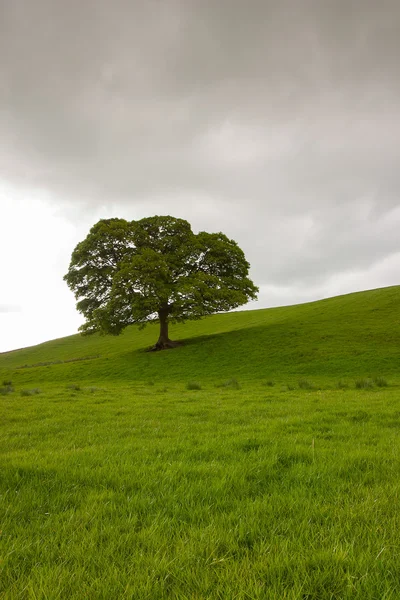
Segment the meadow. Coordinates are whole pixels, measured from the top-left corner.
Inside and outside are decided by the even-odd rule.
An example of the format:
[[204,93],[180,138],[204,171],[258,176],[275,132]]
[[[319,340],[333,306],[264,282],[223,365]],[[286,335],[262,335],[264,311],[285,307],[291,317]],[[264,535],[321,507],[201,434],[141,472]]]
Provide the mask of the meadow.
[[185,342],[180,348],[158,353],[144,351],[156,341],[156,324],[141,331],[130,327],[121,337],[73,336],[0,356],[0,598],[9,599],[268,599],[391,599],[400,598],[399,487],[400,463],[399,286],[290,307],[232,313],[171,327],[171,337]]

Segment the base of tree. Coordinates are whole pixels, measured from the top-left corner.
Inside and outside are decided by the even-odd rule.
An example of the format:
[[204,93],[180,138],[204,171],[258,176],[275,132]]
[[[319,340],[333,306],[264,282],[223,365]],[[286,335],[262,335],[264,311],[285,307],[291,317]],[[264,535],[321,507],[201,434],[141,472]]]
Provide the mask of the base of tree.
[[151,352],[172,349],[182,345],[182,342],[173,341],[168,339],[169,340],[158,340],[158,342],[147,351]]

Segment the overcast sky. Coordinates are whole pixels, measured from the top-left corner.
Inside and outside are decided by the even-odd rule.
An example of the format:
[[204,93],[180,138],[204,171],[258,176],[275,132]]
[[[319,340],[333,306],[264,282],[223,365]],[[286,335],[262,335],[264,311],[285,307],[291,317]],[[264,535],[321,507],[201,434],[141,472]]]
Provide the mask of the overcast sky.
[[131,219],[157,214],[169,214],[189,220],[194,230],[222,231],[239,242],[252,266],[251,276],[260,289],[259,300],[247,309],[292,304],[358,290],[400,284],[400,74],[400,4],[399,0],[61,0],[0,0],[0,352],[74,333],[82,321],[75,309],[75,298],[61,278],[67,270],[73,248],[99,218],[116,216]]

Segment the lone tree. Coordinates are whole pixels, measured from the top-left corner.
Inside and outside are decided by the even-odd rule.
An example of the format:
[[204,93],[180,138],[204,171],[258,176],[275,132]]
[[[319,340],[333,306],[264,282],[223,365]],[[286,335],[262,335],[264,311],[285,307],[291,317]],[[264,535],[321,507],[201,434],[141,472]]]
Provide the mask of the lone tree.
[[248,277],[249,263],[235,241],[229,239],[222,233],[213,234],[202,232],[195,235],[187,221],[169,216],[156,216],[130,222],[117,218],[101,220],[92,227],[87,237],[73,251],[68,273],[63,277],[77,299],[77,309],[86,317],[86,323],[79,328],[85,334],[97,332],[118,336],[127,325],[138,324],[141,328],[158,317],[160,325],[159,339],[152,349],[159,350],[173,347],[178,344],[169,339],[168,324],[199,318],[217,312],[235,308],[256,297],[258,289]]

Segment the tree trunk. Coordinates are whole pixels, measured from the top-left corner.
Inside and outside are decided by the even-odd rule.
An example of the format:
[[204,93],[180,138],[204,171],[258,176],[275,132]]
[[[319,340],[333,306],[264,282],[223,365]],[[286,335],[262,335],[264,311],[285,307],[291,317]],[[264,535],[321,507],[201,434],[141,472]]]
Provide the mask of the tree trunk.
[[160,308],[158,313],[160,324],[160,334],[157,343],[149,350],[155,351],[173,348],[179,345],[179,342],[176,342],[169,339],[168,332],[168,306]]

